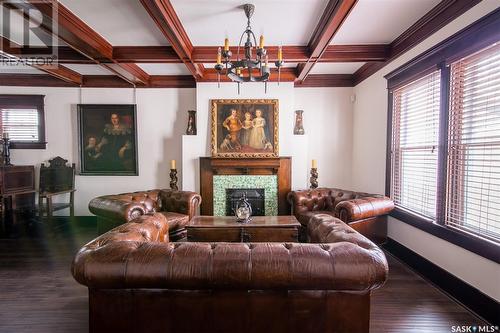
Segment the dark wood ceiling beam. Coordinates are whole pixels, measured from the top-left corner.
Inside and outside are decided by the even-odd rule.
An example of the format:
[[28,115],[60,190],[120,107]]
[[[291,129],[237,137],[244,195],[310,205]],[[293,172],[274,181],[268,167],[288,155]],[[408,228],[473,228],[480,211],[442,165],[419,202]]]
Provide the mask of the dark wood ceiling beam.
[[[194,47],[192,55],[193,61],[197,63],[215,63],[216,61],[217,51],[219,46],[198,46]],[[305,62],[309,58],[308,49],[306,46],[283,46],[283,58],[288,62]],[[276,61],[278,53],[278,46],[266,46],[267,53],[269,61]],[[229,48],[233,54],[233,58],[236,58],[238,50],[238,47],[233,46]],[[244,56],[244,49],[243,46],[240,50],[240,56]]]
[[[96,63],[100,64],[113,72],[124,80],[132,84],[144,85],[148,85],[148,74],[135,64],[123,66],[113,60],[113,47],[101,36],[86,24],[68,9],[56,0],[25,0],[24,2],[18,1],[4,3],[4,5],[10,8],[22,9],[25,16],[30,14],[35,15],[35,8],[44,16],[40,27],[47,33],[57,37],[63,41],[76,51],[80,53]],[[57,12],[57,32],[53,28],[53,14]],[[109,63],[113,63],[118,66],[108,66]],[[53,10],[57,6],[56,11]],[[38,20],[34,16],[33,19]],[[24,17],[28,19],[31,17]]]
[[[78,84],[82,84],[82,75],[66,67],[59,64],[53,65],[43,65],[31,64],[28,62],[26,62],[29,66],[44,72],[54,77],[71,83]],[[3,53],[3,57],[14,59],[21,59],[23,52],[23,48],[19,45],[8,39],[0,36],[1,40],[0,41],[1,50]]]
[[361,62],[384,61],[388,58],[389,52],[388,45],[382,44],[368,44],[364,45],[329,45],[318,60],[318,62]]
[[140,0],[146,10],[169,42],[176,53],[189,70],[195,79],[201,79],[204,74],[204,69],[203,64],[195,63],[192,59],[193,46],[178,17],[172,5],[169,0]]
[[[68,46],[57,46],[57,61],[62,64],[96,64],[96,61],[89,58],[76,51],[72,48]],[[19,46],[21,47],[9,48],[5,52],[16,56],[22,59],[26,58],[31,57],[35,54],[43,54],[46,50],[46,48],[28,47],[23,47]],[[123,61],[126,62],[131,62],[129,61]]]
[[389,58],[383,62],[377,62],[364,65],[354,73],[354,85],[358,84],[378,71],[395,59],[420,43],[437,31],[455,19],[480,2],[482,0],[443,0],[393,41],[389,46]]
[[[10,74],[4,73],[0,75],[0,86],[28,86],[51,87],[77,87],[81,85],[79,84],[63,81],[50,75],[40,74]],[[349,74],[310,74],[303,83],[295,82],[294,87],[299,88],[326,87],[353,87],[353,76]],[[196,82],[192,75],[151,75],[148,85],[136,86],[139,88],[196,88]],[[114,75],[83,75],[81,87],[91,88],[132,88],[131,84]],[[284,68],[281,78],[282,82],[294,82],[296,77],[294,68]],[[200,81],[205,82],[217,82],[217,76],[215,70],[207,69],[205,77]],[[270,82],[276,82],[277,76],[274,71]],[[221,76],[221,82],[230,82],[227,77]]]
[[118,62],[123,63],[123,62],[128,63],[182,63],[182,61],[171,46],[115,46],[113,49],[113,59]]
[[68,82],[74,83],[80,85],[83,79],[81,74],[62,65],[58,65],[52,66],[54,65],[34,65],[33,67],[46,73],[52,76]]
[[299,82],[304,81],[314,65],[327,49],[331,41],[350,12],[358,0],[330,0],[312,36],[308,45],[310,57],[305,64],[300,64],[297,68],[297,78]]
[[[0,73],[0,86],[24,86],[47,87],[78,87],[81,85],[61,80],[53,76],[44,74],[22,74]],[[148,85],[136,86],[139,88],[196,88],[196,83],[192,75],[151,75]],[[134,86],[115,75],[83,75],[81,86],[85,88],[130,88]]]
[[352,74],[311,74],[307,76],[306,80],[302,81],[303,82],[296,81],[294,85],[295,88],[301,88],[324,87],[353,87],[353,78]]
[[[358,62],[383,61],[388,58],[388,46],[383,44],[369,44],[365,45],[329,45],[318,62]],[[117,63],[183,63],[171,46],[115,46],[113,49],[113,61]],[[94,61],[67,46],[58,46],[58,61],[63,64],[94,64]],[[299,62],[297,63],[306,62],[310,58],[307,46],[283,46],[283,55],[286,62],[290,63]],[[193,62],[198,63],[214,63],[218,46],[201,46],[199,47],[193,47],[192,56]],[[277,61],[277,46],[267,46],[269,61]],[[33,48],[22,48],[18,51],[20,57],[33,55]],[[237,48],[231,46],[231,50],[236,54]]]
[[133,63],[112,63],[106,64],[102,63],[101,66],[102,66],[126,81],[135,85],[148,85],[150,77],[150,75],[148,74],[137,65]]
[[[313,62],[355,62],[382,61],[387,59],[388,53],[387,45],[379,44],[373,45],[370,44],[366,45],[328,45],[320,58],[312,57],[309,52],[309,48],[305,46],[283,46],[283,57],[287,63],[292,63],[296,62],[304,63],[310,60]],[[199,47],[194,47],[192,55],[193,61],[199,63],[215,63],[218,46],[201,46]],[[277,61],[278,46],[266,46],[269,61]],[[229,47],[235,56],[237,52],[237,47]],[[240,49],[240,53],[244,50]]]

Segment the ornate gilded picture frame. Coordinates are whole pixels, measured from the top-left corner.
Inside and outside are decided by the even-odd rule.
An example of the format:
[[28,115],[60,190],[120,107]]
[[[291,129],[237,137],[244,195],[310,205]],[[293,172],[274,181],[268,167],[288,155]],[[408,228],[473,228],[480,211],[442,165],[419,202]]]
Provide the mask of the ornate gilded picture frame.
[[215,100],[211,100],[211,114],[212,118],[211,135],[212,157],[236,158],[266,158],[279,156],[279,121],[278,114],[279,104],[277,99],[219,99]]

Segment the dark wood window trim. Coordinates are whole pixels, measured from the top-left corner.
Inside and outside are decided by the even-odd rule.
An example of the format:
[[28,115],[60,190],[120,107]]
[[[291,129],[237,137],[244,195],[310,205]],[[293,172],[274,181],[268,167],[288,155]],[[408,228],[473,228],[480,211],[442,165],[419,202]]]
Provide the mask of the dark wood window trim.
[[45,125],[44,104],[44,95],[0,95],[0,107],[23,108],[31,108],[35,107],[38,111],[39,121],[38,131],[39,135],[39,140],[36,142],[21,142],[11,141],[10,146],[11,149],[46,149]]
[[390,195],[391,181],[391,151],[393,100],[393,90],[411,82],[437,69],[441,70],[440,128],[437,189],[437,203],[436,220],[433,221],[399,207],[394,210],[390,215],[401,221],[495,262],[500,263],[500,247],[496,244],[444,225],[444,204],[446,192],[446,154],[448,142],[448,125],[450,70],[449,65],[455,61],[500,41],[500,9],[497,9],[474,23],[467,27],[385,76],[388,82],[388,107],[387,130],[386,182],[385,187],[386,195]]

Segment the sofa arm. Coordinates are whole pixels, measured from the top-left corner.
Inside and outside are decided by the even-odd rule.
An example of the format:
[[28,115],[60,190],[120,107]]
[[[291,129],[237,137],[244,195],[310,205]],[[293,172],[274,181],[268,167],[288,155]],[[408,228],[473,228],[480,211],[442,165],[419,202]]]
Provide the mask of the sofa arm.
[[160,191],[161,206],[161,210],[163,211],[180,213],[183,214],[188,215],[190,220],[195,216],[198,208],[201,203],[202,199],[200,195],[194,192],[186,191],[164,190]]
[[[116,288],[113,282],[113,274],[119,274],[122,267],[116,263],[126,258],[126,254],[142,245],[149,243],[152,245],[160,243],[169,243],[169,237],[168,222],[165,216],[159,213],[140,216],[105,233],[91,241],[79,250],[74,259],[71,266],[71,270],[74,277],[79,283],[88,284],[98,276],[102,279],[102,283],[106,284],[111,288]],[[96,261],[93,254],[99,253],[104,254]],[[118,247],[122,250],[120,252],[112,251]]]
[[381,196],[379,197],[365,197],[357,199],[347,200],[338,203],[335,208],[336,215],[343,221],[347,223],[354,221],[360,220],[387,214],[394,209],[394,202],[390,198]]
[[287,199],[291,206],[292,210],[292,214],[296,216],[300,215],[312,210],[312,207],[308,207],[308,203],[310,203],[310,191],[306,190],[300,190],[296,191],[292,191],[287,194]]
[[124,222],[122,223],[128,222],[139,216],[146,214],[147,210],[144,204],[138,202],[125,200],[104,196],[92,199],[89,203],[89,208],[90,212],[98,216],[104,218]]

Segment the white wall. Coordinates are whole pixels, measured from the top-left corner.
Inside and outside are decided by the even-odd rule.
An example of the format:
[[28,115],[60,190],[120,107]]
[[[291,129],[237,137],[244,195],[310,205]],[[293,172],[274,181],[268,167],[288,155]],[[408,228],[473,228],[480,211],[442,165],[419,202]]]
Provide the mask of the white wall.
[[[196,89],[136,89],[138,134],[139,176],[76,176],[76,215],[90,215],[87,205],[92,198],[100,195],[156,188],[168,187],[169,161],[175,158],[178,162],[180,188],[199,191],[199,180],[198,157],[210,155],[210,141],[209,100],[220,98],[278,98],[280,105],[280,156],[292,156],[292,188],[297,189],[307,188],[311,158],[317,159],[320,175],[319,181],[321,186],[350,187],[352,112],[351,94],[353,88],[294,88],[292,83],[282,83],[279,87],[274,83],[269,84],[268,93],[264,95],[263,84],[245,84],[238,96],[235,84],[221,84],[220,90],[215,83],[200,83]],[[74,88],[19,87],[0,87],[0,94],[45,94],[45,110],[47,150],[12,150],[12,160],[15,165],[38,165],[58,155],[78,164],[78,158],[76,106],[80,101],[80,89]],[[81,102],[85,104],[134,103],[133,89],[118,89],[84,88],[81,92]],[[197,109],[198,136],[184,136],[188,109]],[[304,110],[304,124],[307,135],[299,136],[293,135],[294,113],[298,109]]]
[[[387,83],[383,76],[407,62],[431,47],[499,7],[498,0],[485,0],[449,24],[354,88],[357,100],[354,104],[353,127],[353,135],[352,182],[354,189],[370,192],[384,193],[385,172],[387,104]],[[500,265],[408,225],[395,219],[391,219],[389,225],[389,236],[402,244],[497,300],[500,300],[500,288],[498,284],[500,277]]]
[[352,148],[353,104],[350,99],[353,94],[353,88],[296,88],[295,93],[295,110],[304,110],[304,126],[308,139],[307,160],[317,159],[318,163],[319,181],[319,186],[350,189],[352,185],[351,178],[352,164]]
[[[92,198],[100,195],[156,188],[167,188],[169,181],[169,163],[171,159],[181,160],[181,135],[185,132],[187,120],[187,110],[195,108],[195,89],[137,89],[137,117],[139,176],[76,176],[75,215],[89,215],[87,205]],[[80,100],[79,89],[75,88],[6,87],[0,87],[0,94],[45,94],[45,110],[47,149],[43,150],[12,150],[12,162],[17,165],[34,165],[39,167],[40,163],[58,155],[78,164],[76,105]],[[132,89],[94,89],[84,88],[82,92],[82,103],[87,104],[93,103],[104,104],[130,104],[134,102]],[[65,210],[60,214],[68,214]]]
[[[321,186],[332,186],[349,187],[351,182],[350,171],[352,140],[351,134],[352,126],[352,106],[350,99],[352,88],[324,88],[316,89],[300,88],[294,89],[293,83],[269,84],[267,94],[264,93],[264,86],[260,83],[247,83],[242,85],[240,96],[235,83],[224,83],[218,88],[216,83],[198,83],[196,91],[197,119],[198,132],[196,136],[184,136],[182,141],[183,183],[183,189],[199,191],[199,166],[198,157],[211,155],[210,116],[210,99],[279,99],[279,136],[280,156],[292,156],[292,189],[303,189],[308,187],[309,170],[311,158],[317,159],[320,176],[319,181]],[[304,110],[304,124],[306,135],[300,136],[293,134],[294,122],[294,112],[297,108]]]

